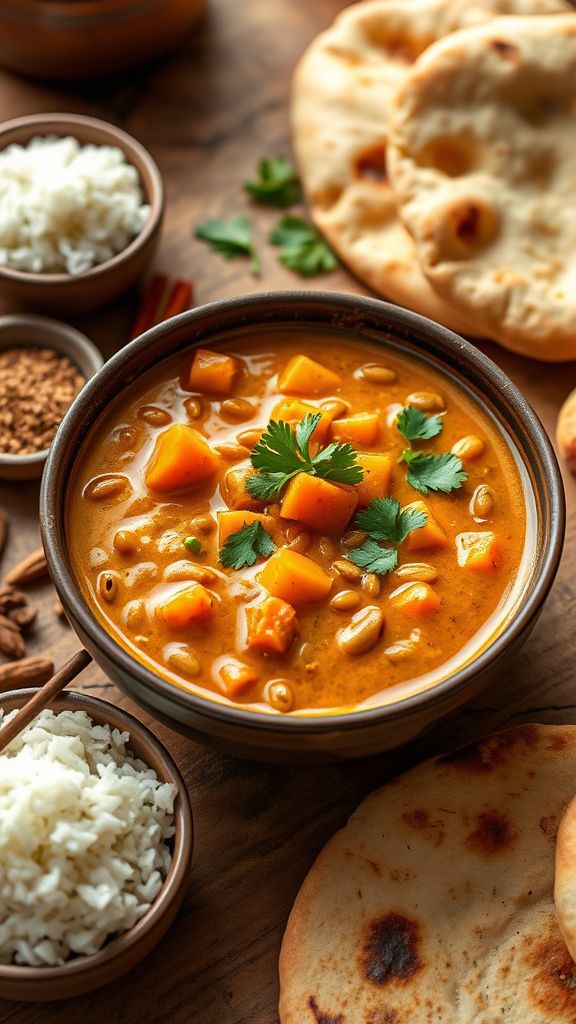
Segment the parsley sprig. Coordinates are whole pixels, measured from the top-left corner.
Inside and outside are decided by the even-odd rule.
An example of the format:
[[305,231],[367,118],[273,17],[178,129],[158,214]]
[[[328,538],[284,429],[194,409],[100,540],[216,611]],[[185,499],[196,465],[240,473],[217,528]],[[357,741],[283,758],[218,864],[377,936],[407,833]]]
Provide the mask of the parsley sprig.
[[309,446],[312,435],[321,418],[321,413],[308,415],[297,424],[295,431],[288,422],[272,420],[251,454],[252,466],[259,472],[247,480],[247,488],[252,497],[262,500],[271,500],[277,498],[291,479],[298,474],[304,472],[335,482],[353,485],[361,482],[363,478],[363,469],[356,461],[356,452],[350,444],[331,443],[312,455]]
[[437,455],[429,455],[424,453],[408,450],[403,453],[402,460],[408,464],[407,480],[409,484],[425,496],[430,491],[438,491],[444,493],[448,493],[460,487],[467,479],[467,474],[460,459],[451,453],[445,453]]
[[339,261],[332,250],[315,228],[301,217],[291,214],[286,214],[279,225],[270,233],[270,243],[280,247],[279,261],[286,267],[299,273],[303,276],[313,276],[319,273],[332,271],[338,267]]
[[254,276],[260,276],[260,265],[257,253],[252,241],[250,220],[246,215],[242,214],[227,220],[217,218],[211,219],[196,228],[196,236],[200,239],[209,243],[213,251],[229,259],[239,256],[249,256],[251,270]]
[[278,156],[274,158],[263,158],[258,165],[258,179],[244,182],[244,188],[257,203],[283,208],[290,206],[300,201],[301,195],[301,190],[296,171],[292,163],[283,156]]
[[384,497],[371,500],[366,509],[362,510],[356,517],[356,525],[370,535],[362,545],[348,553],[348,559],[359,567],[378,575],[385,575],[396,568],[398,561],[397,549],[393,547],[382,547],[379,542],[387,542],[391,544],[400,544],[411,532],[424,526],[427,520],[426,514],[420,510],[408,508],[402,509],[397,498]]
[[416,440],[427,440],[435,437],[442,431],[443,425],[442,418],[438,415],[429,415],[422,411],[412,406],[408,406],[401,411],[396,420],[396,426],[398,430],[404,437],[409,442]]
[[220,562],[226,567],[238,569],[254,565],[258,557],[267,558],[275,552],[276,546],[272,538],[259,521],[255,520],[252,524],[244,523],[240,530],[230,534],[220,552],[219,557]]

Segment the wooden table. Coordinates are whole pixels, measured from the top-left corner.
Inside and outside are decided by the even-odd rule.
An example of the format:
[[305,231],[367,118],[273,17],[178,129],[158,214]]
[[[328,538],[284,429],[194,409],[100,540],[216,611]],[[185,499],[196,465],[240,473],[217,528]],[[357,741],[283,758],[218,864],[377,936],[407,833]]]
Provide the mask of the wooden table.
[[[174,755],[190,788],[196,821],[195,859],[186,902],[173,928],[146,961],[122,979],[95,994],[53,1005],[0,1003],[1,1024],[90,1024],[101,1021],[113,1024],[274,1024],[277,1020],[277,958],[286,918],[304,875],[327,838],[341,825],[363,796],[397,772],[446,746],[503,726],[531,720],[558,723],[576,720],[576,688],[573,681],[574,625],[576,611],[574,482],[568,477],[569,529],[562,568],[541,620],[511,672],[476,701],[409,749],[350,765],[294,769],[243,762],[205,749],[154,723],[153,728]],[[263,275],[255,281],[243,260],[225,262],[193,238],[193,226],[210,216],[231,215],[250,208],[240,186],[261,156],[289,152],[287,101],[291,71],[304,46],[344,6],[336,0],[273,0],[212,0],[209,16],[177,53],[158,65],[115,81],[65,88],[25,81],[0,72],[0,120],[33,112],[66,110],[95,115],[121,125],[143,142],[155,156],[166,181],[168,198],[166,226],[156,266],[169,274],[190,277],[196,282],[198,303],[263,289],[302,287],[303,281],[279,266],[265,239],[278,214],[254,209],[255,236],[262,250]],[[517,383],[552,433],[560,401],[575,382],[569,368],[533,364],[487,345],[487,351]],[[11,536],[2,567],[6,569],[38,544],[38,485],[2,483],[0,501],[11,517]],[[79,645],[72,632],[53,614],[54,593],[48,584],[30,590],[40,609],[38,629],[28,645],[30,653],[47,649],[58,666]],[[76,322],[109,355],[126,341],[137,301],[133,295],[112,308]],[[150,717],[133,705],[93,666],[80,679],[76,687],[119,703],[150,726]],[[303,285],[363,293],[365,289],[343,270]]]

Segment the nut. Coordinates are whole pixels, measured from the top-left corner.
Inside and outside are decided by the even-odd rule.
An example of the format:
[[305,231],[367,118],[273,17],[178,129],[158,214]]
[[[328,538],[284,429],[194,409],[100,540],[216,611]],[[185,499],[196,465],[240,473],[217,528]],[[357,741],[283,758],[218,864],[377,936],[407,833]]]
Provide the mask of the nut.
[[437,393],[427,392],[415,392],[410,394],[406,398],[406,406],[411,406],[430,413],[443,411],[445,408],[445,403],[443,397]]
[[369,363],[360,368],[358,375],[372,383],[381,384],[388,384],[396,381],[397,375],[395,371],[381,364],[373,363]]
[[280,712],[287,712],[292,709],[294,702],[294,695],[292,687],[288,681],[281,679],[275,679],[269,681],[265,688],[265,696],[271,707]]
[[467,435],[455,442],[451,449],[452,454],[464,461],[473,461],[482,456],[485,450],[485,443],[481,438],[475,435]]
[[244,460],[250,456],[250,450],[244,446],[233,442],[223,442],[214,446],[214,448],[225,461],[234,462]]
[[203,405],[202,400],[198,397],[190,397],[185,400],[184,405],[187,415],[192,420],[197,420],[202,416],[203,410]]
[[358,583],[361,579],[363,575],[363,570],[349,561],[344,559],[339,559],[332,563],[331,568],[341,576],[348,581]]
[[386,426],[391,430],[395,427],[398,417],[405,407],[399,403],[392,403],[386,407],[384,411]]
[[421,562],[419,563],[405,563],[396,569],[395,575],[404,581],[414,581],[431,583],[436,582],[439,574],[435,567],[427,563]]
[[306,530],[301,530],[296,532],[286,545],[287,548],[302,554],[309,550],[311,543],[311,536]]
[[192,649],[188,648],[181,648],[171,652],[168,656],[167,661],[170,667],[175,671],[185,676],[192,677],[198,676],[201,671],[201,664],[198,658]]
[[145,604],[142,600],[137,599],[128,602],[124,608],[122,617],[123,623],[131,632],[136,633],[141,632],[146,620],[147,616]]
[[91,501],[102,501],[117,498],[125,492],[130,485],[127,477],[117,474],[104,474],[93,478],[84,488],[82,496]]
[[224,418],[236,421],[242,421],[251,419],[254,415],[255,409],[251,402],[243,398],[230,398],[221,402],[220,407],[220,413]]
[[377,574],[373,573],[366,573],[362,578],[361,587],[365,594],[372,598],[376,598],[380,596],[381,590],[381,583]]
[[319,540],[318,545],[319,551],[323,558],[327,560],[332,561],[338,554],[337,546],[331,538],[322,535]]
[[48,575],[48,571],[47,564],[43,548],[39,547],[23,559],[7,573],[5,580],[9,586],[20,585],[25,585],[29,583],[34,582]]
[[330,604],[331,608],[336,611],[353,611],[358,608],[361,602],[361,598],[357,592],[350,590],[343,590],[339,592],[331,599]]
[[167,426],[172,420],[170,414],[165,410],[152,405],[147,405],[139,408],[137,413],[138,418],[146,422],[151,426],[158,427]]
[[474,491],[469,506],[469,510],[473,517],[479,519],[485,519],[489,517],[493,511],[495,502],[495,498],[494,491],[487,484],[480,484]]
[[263,430],[256,428],[240,432],[236,437],[237,442],[248,449],[252,450],[258,443],[262,436]]
[[196,534],[209,535],[215,530],[216,526],[215,520],[208,514],[200,514],[190,519],[190,530],[192,534]]
[[98,575],[97,582],[97,589],[102,599],[108,603],[113,603],[117,595],[120,576],[115,572],[111,570],[105,570]]
[[332,415],[332,419],[336,419],[344,415],[349,410],[350,404],[340,399],[330,399],[321,403],[321,408]]
[[352,618],[349,624],[338,631],[337,636],[337,643],[341,651],[350,656],[357,656],[365,653],[373,648],[380,637],[384,624],[384,617],[380,607],[373,605],[369,605],[357,612]]
[[343,535],[341,543],[344,548],[351,550],[360,547],[368,537],[367,532],[360,530],[352,530]]
[[138,539],[132,531],[121,529],[115,533],[113,540],[113,546],[120,554],[127,555],[134,554],[138,549]]
[[205,585],[215,583],[218,578],[217,574],[210,568],[184,559],[170,564],[165,569],[163,575],[164,582],[174,582],[191,580]]

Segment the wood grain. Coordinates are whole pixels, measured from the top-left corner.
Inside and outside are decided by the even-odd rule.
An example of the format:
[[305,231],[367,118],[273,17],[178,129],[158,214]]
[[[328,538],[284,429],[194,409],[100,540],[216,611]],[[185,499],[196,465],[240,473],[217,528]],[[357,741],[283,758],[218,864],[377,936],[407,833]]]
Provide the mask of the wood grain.
[[[576,721],[576,688],[573,681],[576,604],[574,482],[568,478],[569,528],[562,570],[538,626],[511,672],[478,700],[411,748],[353,765],[293,769],[253,764],[218,755],[177,736],[132,705],[93,665],[83,674],[76,687],[128,708],[166,743],[181,769],[191,792],[197,830],[197,844],[187,901],[169,934],[145,962],[121,980],[91,996],[52,1005],[18,1004],[0,1000],[0,1024],[117,1024],[277,1024],[277,957],[287,914],[306,871],[327,838],[341,825],[362,797],[395,773],[440,749],[498,727],[531,720],[553,722]],[[304,47],[343,5],[333,0],[274,0],[213,0],[202,26],[167,61],[125,78],[62,89],[0,74],[0,120],[35,111],[67,110],[105,117],[136,135],[155,155],[167,183],[168,215],[156,269],[195,280],[197,302],[270,288],[319,287],[362,293],[366,290],[343,270],[306,283],[280,267],[265,238],[277,214],[255,210],[255,236],[262,249],[263,277],[255,281],[243,261],[225,262],[193,238],[193,226],[210,216],[229,215],[251,208],[240,187],[261,156],[289,152],[287,102],[291,70]],[[570,368],[532,364],[489,345],[486,349],[521,388],[552,433],[558,407],[574,383]],[[0,504],[9,514],[12,532],[1,566],[5,572],[38,545],[37,484],[0,484]],[[76,638],[54,610],[54,593],[48,583],[30,586],[31,599],[40,606],[38,624],[28,645],[29,653],[47,652],[60,667],[77,646]],[[108,355],[126,341],[138,301],[134,295],[97,315],[75,321]]]

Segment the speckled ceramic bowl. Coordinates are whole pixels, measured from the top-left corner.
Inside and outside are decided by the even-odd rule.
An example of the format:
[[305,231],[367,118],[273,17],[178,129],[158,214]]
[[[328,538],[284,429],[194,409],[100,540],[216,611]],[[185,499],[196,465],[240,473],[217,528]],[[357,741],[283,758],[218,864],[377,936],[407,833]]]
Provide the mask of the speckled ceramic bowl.
[[[94,722],[110,725],[130,734],[129,747],[136,756],[155,770],[160,779],[176,784],[178,792],[175,808],[175,831],[171,866],[160,893],[148,911],[131,929],[109,942],[96,954],[78,957],[58,967],[31,967],[0,964],[0,998],[30,1001],[43,1001],[67,999],[93,990],[111,982],[130,969],[148,954],[170,927],[183,900],[187,886],[193,847],[193,822],[190,802],[185,783],[169,753],[147,728],[126,712],[100,699],[70,691],[64,691],[49,706],[56,712],[66,710],[87,712]],[[7,713],[22,706],[36,691],[32,688],[0,694],[0,706]]]
[[[97,662],[132,698],[168,724],[198,740],[249,757],[290,762],[371,755],[412,740],[440,718],[456,710],[502,672],[528,636],[537,619],[556,574],[564,539],[564,497],[558,466],[549,441],[540,421],[511,381],[483,353],[448,330],[420,316],[378,300],[342,294],[299,292],[280,292],[230,299],[187,312],[150,330],[112,358],[81,393],[65,418],[51,450],[43,481],[41,500],[41,526],[50,572],[70,622]],[[231,331],[266,329],[268,337],[277,326],[350,333],[376,345],[401,351],[428,365],[462,389],[496,421],[516,455],[525,483],[526,503],[533,521],[534,549],[525,576],[500,632],[467,664],[423,691],[386,696],[387,703],[334,714],[272,714],[221,703],[178,688],[135,660],[104,630],[84,601],[70,564],[65,529],[65,492],[74,461],[87,432],[123,388],[166,357],[227,337]]]

